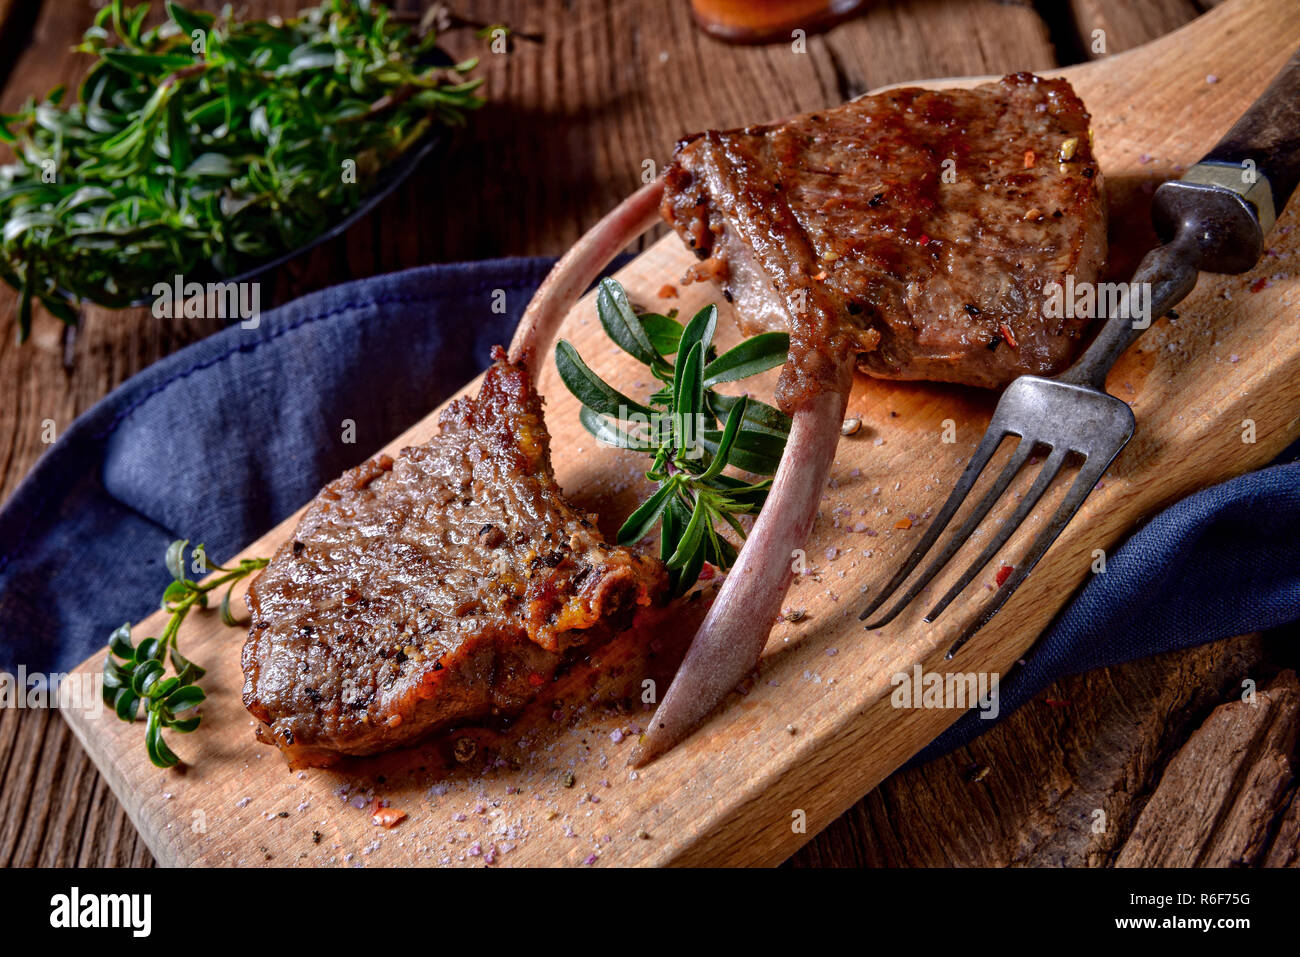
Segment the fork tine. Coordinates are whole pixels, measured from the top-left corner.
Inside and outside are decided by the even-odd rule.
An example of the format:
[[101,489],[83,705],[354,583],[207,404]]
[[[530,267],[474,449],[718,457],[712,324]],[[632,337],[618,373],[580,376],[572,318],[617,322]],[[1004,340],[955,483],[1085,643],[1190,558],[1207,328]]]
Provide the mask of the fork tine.
[[1002,470],[993,484],[959,529],[951,536],[938,556],[934,558],[921,575],[883,617],[867,625],[868,630],[881,627],[896,617],[953,557],[992,508],[1028,458],[1036,443],[1022,438],[1014,453]]
[[925,556],[957,510],[996,450],[1008,433],[1004,430],[995,430],[991,424],[948,498],[918,544],[897,572],[860,615],[859,621],[865,621],[902,583]]
[[975,578],[1020,526],[1059,472],[1069,452],[1065,447],[1054,448],[1030,489],[1010,517],[1003,521],[995,536],[957,581],[923,619],[928,623],[932,623],[970,582]]
[[1048,524],[1041,530],[1012,574],[973,622],[950,647],[945,655],[950,660],[962,646],[1000,610],[1071,520],[1091,492],[1114,457],[1106,459],[1093,455],[1081,468],[1070,490]]

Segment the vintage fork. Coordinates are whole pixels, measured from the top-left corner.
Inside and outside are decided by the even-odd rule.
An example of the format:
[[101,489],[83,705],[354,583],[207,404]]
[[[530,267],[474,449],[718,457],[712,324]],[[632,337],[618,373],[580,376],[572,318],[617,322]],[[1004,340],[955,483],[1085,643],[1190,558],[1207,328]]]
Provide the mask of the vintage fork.
[[[996,504],[1032,453],[1046,451],[1047,459],[1026,494],[968,568],[924,617],[932,623],[980,572],[1023,523],[1072,455],[1083,462],[1063,501],[986,606],[948,649],[948,659],[1000,610],[1066,526],[1134,432],[1135,420],[1129,405],[1104,391],[1106,375],[1118,358],[1149,325],[1191,292],[1199,272],[1236,274],[1252,269],[1263,253],[1263,240],[1300,179],[1300,54],[1295,53],[1267,89],[1211,152],[1177,181],[1162,183],[1153,197],[1153,219],[1163,244],[1149,252],[1139,265],[1117,315],[1107,317],[1094,342],[1073,366],[1053,378],[1024,375],[1011,382],[1001,397],[988,428],[960,479],[912,553],[859,618],[865,621],[907,580],[946,528],[1006,436],[1020,437],[1007,464],[958,530],[887,612],[866,627],[879,628],[895,618],[943,569]],[[1149,310],[1143,300],[1144,284],[1150,285]]]

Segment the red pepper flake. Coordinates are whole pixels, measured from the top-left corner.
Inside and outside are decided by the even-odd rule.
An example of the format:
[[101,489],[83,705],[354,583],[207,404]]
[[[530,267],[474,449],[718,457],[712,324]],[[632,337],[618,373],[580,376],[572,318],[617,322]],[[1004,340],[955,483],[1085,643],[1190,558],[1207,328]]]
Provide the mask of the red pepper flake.
[[407,818],[407,813],[401,810],[380,805],[382,803],[377,798],[372,805],[372,823],[377,826],[381,826],[385,828],[392,828]]
[[1253,293],[1257,293],[1269,287],[1270,283],[1266,277],[1260,277],[1249,287],[1249,291]]
[[658,293],[658,298],[678,298],[678,290],[673,284],[664,284],[660,289]]
[[531,672],[528,676],[528,682],[533,687],[541,687],[545,682],[545,678],[542,674],[535,672]]
[[714,566],[708,562],[704,562],[699,573],[699,580],[706,581],[713,579],[715,572]]
[[1028,150],[1024,153],[1023,162],[1023,168],[1027,169],[1034,168],[1036,161],[1036,153],[1032,150]]
[[895,528],[900,529],[910,529],[913,523],[911,519],[906,517],[898,520],[895,524]]
[[928,234],[922,233],[919,238],[919,244],[923,246],[928,245],[932,241]]
[[1009,326],[1004,322],[999,322],[999,330],[1003,338],[1011,348],[1017,348],[1018,344]]
[[1007,565],[1003,565],[998,571],[995,578],[996,583],[998,587],[1002,586],[1010,576],[1014,570],[1013,566]]

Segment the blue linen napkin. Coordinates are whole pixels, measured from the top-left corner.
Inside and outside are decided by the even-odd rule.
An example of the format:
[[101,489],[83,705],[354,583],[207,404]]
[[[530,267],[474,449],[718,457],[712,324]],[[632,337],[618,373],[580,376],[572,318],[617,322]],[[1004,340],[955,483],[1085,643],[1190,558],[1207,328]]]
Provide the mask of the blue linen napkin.
[[[425,415],[487,365],[490,346],[508,342],[524,306],[552,263],[550,259],[504,259],[412,269],[326,289],[264,314],[255,330],[236,325],[167,357],[120,386],[67,428],[0,511],[0,671],[63,672],[103,645],[115,626],[147,616],[170,578],[162,562],[167,543],[181,536],[204,544],[217,561],[225,560],[311,498],[321,486]],[[1063,675],[1300,620],[1300,447],[1299,443],[1268,468],[1194,495],[1151,520],[1108,558],[1107,573],[1093,577],[1054,622],[1031,656],[1000,684],[1000,718]],[[993,724],[972,710],[921,754],[931,758],[967,741]]]

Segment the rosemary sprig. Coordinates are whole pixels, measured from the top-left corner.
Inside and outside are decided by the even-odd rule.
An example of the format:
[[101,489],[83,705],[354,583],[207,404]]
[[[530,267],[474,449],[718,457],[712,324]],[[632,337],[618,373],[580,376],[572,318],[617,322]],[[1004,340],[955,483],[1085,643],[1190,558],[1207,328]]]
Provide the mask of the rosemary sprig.
[[618,544],[630,544],[660,528],[660,554],[669,569],[673,594],[682,595],[696,583],[706,560],[724,571],[734,563],[738,548],[717,529],[729,525],[743,541],[745,532],[737,516],[757,512],[765,501],[772,479],[749,480],[726,472],[728,466],[760,476],[772,476],[779,463],[790,429],[790,417],[750,396],[730,396],[714,391],[717,384],[740,380],[784,363],[790,342],[786,333],[764,333],[750,338],[720,356],[712,346],[718,311],[712,304],[699,311],[684,327],[674,317],[651,313],[636,315],[619,283],[607,278],[598,287],[597,310],[603,329],[620,348],[645,365],[662,386],[644,402],[635,401],[599,378],[585,363],[571,343],[561,339],[556,348],[556,363],[563,382],[582,404],[580,421],[602,443],[652,456],[653,463],[645,475],[659,487],[625,522],[617,534]]
[[150,296],[154,286],[179,274],[199,281],[228,277],[306,243],[359,205],[380,172],[437,125],[459,125],[482,102],[474,93],[481,80],[466,78],[478,61],[453,62],[438,46],[435,32],[397,23],[380,2],[329,0],[289,21],[239,21],[166,2],[166,20],[148,30],[149,3],[132,6],[113,0],[102,8],[78,49],[98,58],[69,106],[62,87],[0,119],[0,141],[9,141],[17,161],[0,169],[0,277],[20,292],[19,340],[27,338],[35,300],[68,324],[76,321],[79,300],[117,308]]
[[[235,583],[267,565],[266,558],[243,559],[232,569],[211,563],[202,544],[192,550],[189,567],[201,573],[218,572],[223,573],[202,584],[186,576],[188,540],[176,540],[167,549],[166,566],[174,578],[163,593],[161,607],[171,614],[161,636],[142,639],[138,646],[132,644],[130,623],[125,623],[112,633],[103,669],[103,697],[106,705],[114,710],[119,719],[129,722],[137,721],[142,704],[146,715],[145,748],[152,763],[159,768],[173,767],[180,761],[163,740],[162,733],[167,727],[180,733],[191,733],[200,724],[200,716],[177,717],[199,705],[207,696],[197,684],[206,671],[180,653],[177,643],[179,628],[193,607],[207,608],[209,594],[227,586],[219,608],[224,624],[237,625],[229,606]],[[165,660],[169,660],[175,674],[167,677]]]

